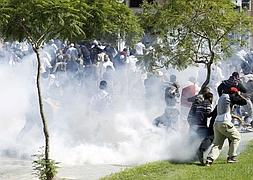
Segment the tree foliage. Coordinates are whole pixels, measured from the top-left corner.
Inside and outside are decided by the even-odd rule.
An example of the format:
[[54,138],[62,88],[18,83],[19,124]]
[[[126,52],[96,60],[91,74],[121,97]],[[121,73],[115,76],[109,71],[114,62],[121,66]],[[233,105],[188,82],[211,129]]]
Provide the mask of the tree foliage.
[[87,34],[88,39],[100,39],[100,40],[113,43],[117,41],[118,35],[124,36],[128,44],[132,44],[140,37],[142,33],[142,29],[139,23],[139,20],[137,16],[135,16],[134,12],[125,5],[115,0],[94,0],[92,1],[88,1],[89,8],[88,13],[92,15],[88,17],[89,24],[85,24],[84,29]]
[[86,20],[86,12],[80,12],[89,6],[77,0],[4,0],[0,2],[0,35],[5,40],[15,40],[22,41],[26,39],[32,46],[37,58],[37,73],[36,80],[39,105],[39,110],[43,127],[43,131],[45,139],[45,146],[42,170],[44,167],[45,171],[41,171],[46,180],[52,180],[56,172],[54,170],[53,161],[49,157],[49,134],[47,122],[44,112],[44,108],[42,98],[42,94],[40,86],[40,74],[41,64],[39,50],[43,45],[47,41],[54,38],[74,40],[85,34],[82,28]]
[[67,38],[71,41],[99,39],[108,42],[115,42],[120,34],[126,38],[128,44],[132,44],[135,40],[139,38],[142,33],[142,28],[140,27],[138,18],[131,9],[129,9],[126,5],[114,0],[52,0],[2,0],[0,3],[1,8],[0,11],[0,21],[1,25],[0,30],[2,38],[6,40],[17,40],[21,41],[27,38],[30,42],[34,42],[37,46],[41,46],[44,42],[54,38],[64,39]]
[[[240,38],[231,38],[230,35],[244,35],[248,33],[251,27],[251,20],[247,14],[243,11],[240,12],[234,9],[234,5],[231,0],[169,0],[161,4],[155,3],[152,4],[145,2],[143,6],[143,13],[141,14],[142,24],[145,30],[157,36],[162,40],[162,44],[154,44],[155,49],[157,54],[167,56],[166,60],[157,60],[158,64],[166,67],[171,66],[175,67],[179,69],[183,69],[190,65],[201,63],[205,64],[209,69],[212,63],[219,61],[222,57],[231,55],[232,49],[232,45],[239,41],[242,46],[243,42]],[[207,80],[205,86],[209,81],[207,76]]]
[[45,173],[46,180],[52,179],[53,166],[51,166],[49,155],[49,134],[42,99],[42,94],[40,86],[40,72],[41,66],[39,50],[44,44],[46,42],[55,38],[72,41],[98,39],[115,41],[119,33],[123,35],[128,39],[132,41],[141,34],[141,29],[138,23],[138,19],[130,9],[114,0],[34,0],[0,0],[0,38],[6,41],[20,41],[27,40],[32,46],[37,58],[37,75],[36,80],[40,114],[43,125],[43,130],[45,138],[45,151],[43,161],[46,170]]
[[1,25],[0,30],[2,38],[6,40],[17,40],[21,41],[27,39],[29,42],[39,48],[44,42],[54,38],[58,38],[62,39],[67,38],[71,40],[77,39],[80,35],[85,36],[85,33],[82,28],[87,21],[87,17],[88,15],[84,9],[89,8],[85,3],[81,3],[77,0],[12,0],[6,0],[1,2],[0,16],[5,17],[0,21]]

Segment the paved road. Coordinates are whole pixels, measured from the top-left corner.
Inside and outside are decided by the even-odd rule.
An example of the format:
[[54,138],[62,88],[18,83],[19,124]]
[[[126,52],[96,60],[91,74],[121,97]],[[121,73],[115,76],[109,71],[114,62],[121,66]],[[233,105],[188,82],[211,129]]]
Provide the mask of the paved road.
[[[83,164],[85,165],[73,166],[61,165],[62,167],[60,168],[57,176],[61,178],[58,179],[71,180],[95,180],[112,173],[117,172],[123,169],[124,168],[120,166],[106,165],[99,165]],[[36,179],[32,174],[32,163],[31,161],[12,159],[14,158],[0,158],[0,179],[3,180],[36,180]]]

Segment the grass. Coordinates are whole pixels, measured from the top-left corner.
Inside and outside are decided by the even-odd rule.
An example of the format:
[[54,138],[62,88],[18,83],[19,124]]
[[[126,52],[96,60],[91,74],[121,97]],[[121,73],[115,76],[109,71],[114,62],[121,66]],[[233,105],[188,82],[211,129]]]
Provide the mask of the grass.
[[162,161],[150,163],[133,168],[128,168],[121,172],[102,178],[102,180],[221,180],[253,180],[253,141],[250,141],[245,151],[242,152],[238,157],[239,162],[234,164],[226,164],[226,156],[221,156],[216,160],[212,166],[208,167],[204,166],[200,166],[200,164],[196,162],[194,163],[175,163],[167,161]]

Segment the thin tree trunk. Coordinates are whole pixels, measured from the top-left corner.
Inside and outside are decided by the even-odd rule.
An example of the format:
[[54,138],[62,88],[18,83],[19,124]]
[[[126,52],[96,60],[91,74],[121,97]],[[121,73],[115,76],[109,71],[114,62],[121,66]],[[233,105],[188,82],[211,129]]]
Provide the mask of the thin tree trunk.
[[206,85],[208,85],[210,81],[211,71],[211,67],[213,63],[214,58],[214,54],[212,51],[210,61],[206,64],[207,68],[206,66],[207,71],[206,78],[205,82],[202,84],[201,89],[199,92],[201,94],[202,93],[204,88],[208,86]]
[[[41,90],[40,83],[40,75],[41,63],[39,54],[38,49],[40,49],[36,47],[34,48],[33,48],[35,53],[37,57],[37,74],[36,78],[38,98],[39,102],[39,110],[43,126],[43,130],[45,141],[45,152],[44,150],[45,156],[45,161],[47,162],[46,167],[48,170],[49,156],[49,135],[47,123],[44,113],[44,109],[43,106]],[[52,179],[51,175],[47,174],[47,180],[51,180]]]

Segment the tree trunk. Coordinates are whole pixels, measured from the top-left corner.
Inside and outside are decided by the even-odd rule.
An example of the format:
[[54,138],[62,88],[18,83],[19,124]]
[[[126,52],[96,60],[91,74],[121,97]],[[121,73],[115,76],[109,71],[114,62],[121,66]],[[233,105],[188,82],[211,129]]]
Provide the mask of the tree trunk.
[[[50,161],[49,156],[49,135],[47,123],[44,113],[44,109],[43,106],[41,90],[40,83],[40,75],[41,63],[39,54],[38,50],[40,49],[38,47],[34,47],[33,49],[36,54],[37,58],[37,74],[36,79],[37,89],[39,104],[39,110],[43,126],[43,130],[45,141],[45,149],[44,154],[45,152],[46,169],[50,169],[49,164]],[[52,178],[50,172],[46,174],[47,178],[47,180],[51,180]]]
[[214,54],[215,53],[211,52],[211,56],[210,61],[206,64],[207,68],[206,66],[207,71],[206,78],[205,82],[203,83],[199,92],[200,95],[202,93],[204,88],[208,86],[206,85],[208,85],[210,81],[211,71],[211,67],[213,63],[214,58]]

